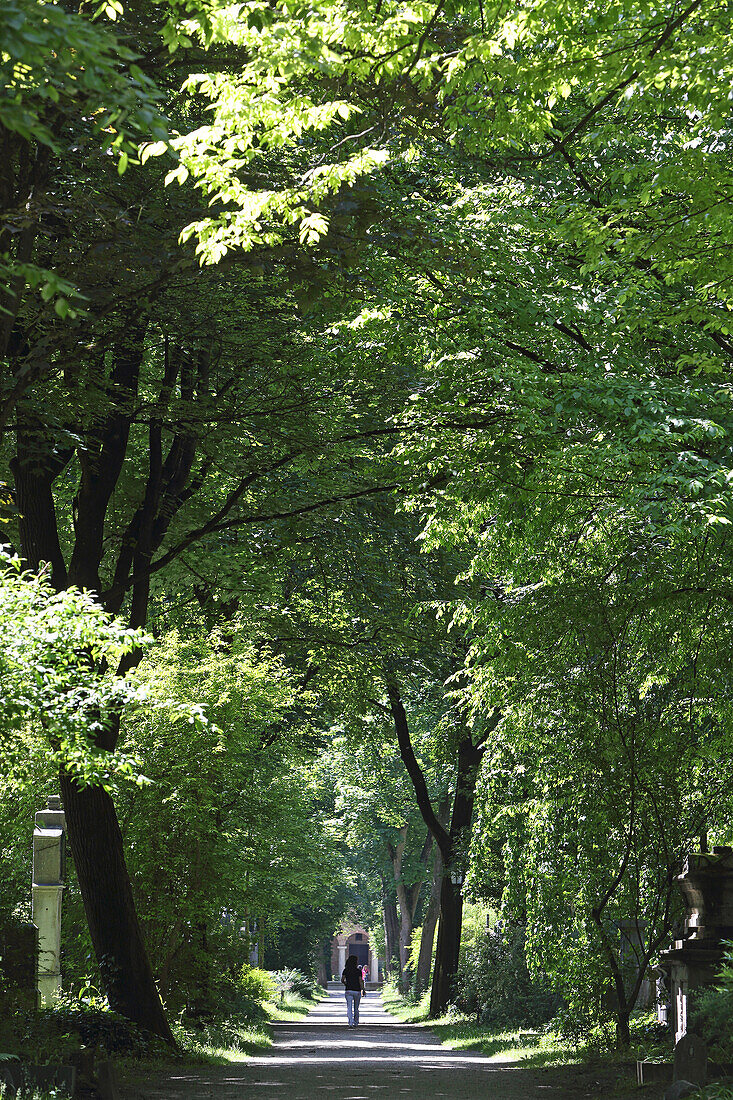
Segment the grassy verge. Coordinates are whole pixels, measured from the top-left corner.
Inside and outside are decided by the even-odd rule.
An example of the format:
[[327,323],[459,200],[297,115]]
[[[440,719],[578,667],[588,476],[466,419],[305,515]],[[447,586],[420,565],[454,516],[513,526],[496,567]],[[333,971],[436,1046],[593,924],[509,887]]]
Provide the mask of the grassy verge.
[[180,1064],[199,1065],[223,1065],[240,1062],[269,1048],[273,1042],[271,1023],[301,1021],[324,994],[320,989],[314,999],[307,999],[287,992],[282,1000],[264,1003],[256,1019],[232,1019],[209,1021],[198,1027],[175,1025],[173,1031],[180,1050],[176,1053],[142,1059],[123,1058],[119,1061],[123,1075],[138,1078],[144,1073],[163,1073],[169,1068]]
[[274,1022],[292,1022],[304,1019],[320,998],[308,999],[287,991],[282,999],[263,1003],[256,1019],[230,1019],[206,1024],[202,1029],[179,1028],[176,1035],[184,1059],[213,1064],[222,1064],[241,1061],[253,1054],[269,1048],[273,1041],[273,1034],[270,1024]]
[[292,993],[286,993],[284,999],[266,1003],[264,1007],[270,1019],[274,1022],[297,1022],[307,1016],[316,1003],[326,997],[326,992],[319,988],[315,998],[311,999],[300,997]]
[[386,989],[382,995],[385,1009],[405,1023],[426,1023],[441,1042],[453,1049],[473,1051],[484,1055],[495,1061],[522,1062],[528,1066],[545,1066],[577,1063],[583,1060],[581,1054],[556,1036],[531,1029],[516,1029],[502,1030],[479,1024],[472,1018],[452,1014],[428,1021],[429,999],[427,994],[418,1002],[411,1002],[393,990]]
[[[246,1016],[203,1020],[195,1024],[181,1019],[172,1025],[178,1049],[173,1051],[157,1040],[152,1040],[145,1049],[136,1051],[115,1049],[110,1054],[123,1082],[139,1087],[152,1077],[161,1077],[181,1071],[181,1067],[219,1066],[242,1062],[249,1057],[270,1047],[273,1042],[273,1023],[301,1021],[327,993],[318,987],[314,998],[308,999],[287,991],[282,999],[258,1004],[253,1002]],[[47,1051],[48,1060],[62,1064],[68,1060],[61,1041],[55,1036]],[[38,1091],[26,1100],[50,1100],[55,1094]],[[21,1060],[39,1060],[36,1052],[31,1058],[26,1051],[17,1050]],[[105,1057],[103,1049],[99,1049],[99,1057]],[[10,1055],[0,1055],[0,1062]],[[107,1014],[96,1014],[104,1020]],[[5,1094],[0,1085],[0,1098]]]
[[545,1029],[516,1028],[502,1029],[478,1023],[474,1018],[451,1013],[436,1019],[428,1020],[429,1000],[427,995],[419,1002],[409,1001],[392,989],[385,987],[383,999],[386,1010],[405,1023],[426,1023],[441,1042],[453,1049],[480,1053],[493,1061],[519,1063],[528,1068],[543,1068],[557,1066],[627,1066],[637,1060],[669,1061],[672,1057],[671,1045],[667,1042],[661,1044],[644,1040],[641,1033],[630,1050],[618,1051],[597,1042],[577,1045]]

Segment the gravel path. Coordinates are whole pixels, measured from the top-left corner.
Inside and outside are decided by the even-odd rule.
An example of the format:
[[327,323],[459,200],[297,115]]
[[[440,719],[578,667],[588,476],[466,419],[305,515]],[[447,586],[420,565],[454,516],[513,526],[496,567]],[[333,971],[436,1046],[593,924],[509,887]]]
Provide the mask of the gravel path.
[[332,989],[301,1023],[274,1023],[275,1043],[270,1053],[224,1067],[178,1068],[163,1080],[131,1083],[122,1090],[125,1100],[275,1100],[305,1100],[333,1096],[343,1100],[370,1100],[374,1098],[437,1100],[581,1100],[609,1096],[604,1083],[573,1066],[531,1070],[518,1063],[492,1061],[483,1055],[454,1051],[442,1045],[425,1026],[402,1024],[386,1013],[378,993],[371,991],[363,1001],[359,1028],[347,1028],[344,995]]

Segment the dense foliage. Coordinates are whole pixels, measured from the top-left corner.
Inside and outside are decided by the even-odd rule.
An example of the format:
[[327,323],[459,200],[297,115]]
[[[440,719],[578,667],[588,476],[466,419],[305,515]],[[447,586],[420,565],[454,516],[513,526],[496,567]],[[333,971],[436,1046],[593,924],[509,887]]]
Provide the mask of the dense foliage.
[[[4,866],[0,918],[25,915],[32,811],[61,783],[74,862],[64,935],[67,985],[100,982],[116,1011],[171,1042],[159,991],[170,1008],[206,1015],[241,989],[251,963],[328,973],[330,936],[343,918],[381,927],[386,970],[417,996],[431,983],[434,1014],[461,997],[474,1013],[520,1022],[519,994],[537,1022],[557,1006],[574,1035],[613,1018],[622,1045],[641,989],[681,913],[672,881],[688,851],[731,840],[731,511],[733,392],[731,388],[730,11],[707,0],[679,5],[651,0],[544,0],[515,4],[379,0],[106,2],[73,8],[60,0],[7,0],[0,12],[0,335],[1,516],[10,548],[1,573],[0,842]],[[463,925],[464,901],[491,905],[508,931],[473,937]]]

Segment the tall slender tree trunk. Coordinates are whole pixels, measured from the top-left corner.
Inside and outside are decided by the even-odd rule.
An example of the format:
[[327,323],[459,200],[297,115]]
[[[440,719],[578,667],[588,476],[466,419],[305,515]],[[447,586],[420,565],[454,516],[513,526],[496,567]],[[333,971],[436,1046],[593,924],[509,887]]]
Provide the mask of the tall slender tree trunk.
[[325,941],[318,944],[315,951],[315,961],[316,979],[321,986],[326,988],[331,976],[330,973],[330,941]]
[[395,889],[399,908],[399,922],[398,945],[400,978],[399,983],[401,992],[405,993],[409,988],[411,980],[409,958],[412,933],[414,926],[414,916],[419,896],[419,884],[408,888],[405,884],[402,871],[404,854],[407,842],[408,824],[401,827],[397,844],[387,843],[387,849],[392,863]]
[[416,996],[421,997],[428,987],[430,981],[433,957],[433,949],[436,929],[440,911],[440,896],[442,883],[443,865],[440,849],[436,847],[433,866],[433,873],[431,891],[424,912],[418,961],[415,975],[414,988]]
[[412,914],[409,904],[401,901],[400,908],[400,931],[399,942],[401,977],[401,990],[404,994],[409,990],[411,983],[410,948],[414,926]]
[[386,683],[401,756],[414,787],[417,803],[426,825],[434,837],[442,855],[444,867],[440,898],[440,920],[430,1005],[430,1017],[439,1016],[451,1001],[458,967],[462,918],[461,884],[451,882],[451,873],[465,874],[464,863],[470,844],[474,800],[478,775],[488,738],[502,719],[500,708],[495,708],[488,720],[479,742],[474,744],[471,728],[465,727],[457,747],[456,785],[449,831],[445,829],[432,806],[425,777],[414,753],[406,714],[397,682],[389,670],[386,675]]
[[112,1009],[173,1043],[173,1037],[162,1007],[143,940],[124,859],[122,838],[113,804],[109,794],[101,787],[81,788],[63,771],[60,778],[62,796],[72,851],[92,940]]
[[386,967],[388,976],[393,977],[396,970],[396,976],[401,979],[401,970],[399,944],[399,921],[395,897],[383,889],[382,904],[385,931],[386,953]]

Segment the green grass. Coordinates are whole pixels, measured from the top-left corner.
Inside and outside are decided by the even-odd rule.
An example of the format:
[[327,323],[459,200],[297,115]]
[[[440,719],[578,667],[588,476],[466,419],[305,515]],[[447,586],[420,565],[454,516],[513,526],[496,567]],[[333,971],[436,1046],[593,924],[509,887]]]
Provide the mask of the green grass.
[[275,1001],[266,1003],[264,1007],[270,1019],[275,1022],[294,1022],[301,1021],[311,1010],[315,1004],[326,996],[325,991],[319,989],[314,999],[307,999],[291,993],[286,993],[283,1002],[279,998]]
[[[318,1001],[327,995],[319,988],[314,999],[307,999],[287,992],[283,999],[264,1003],[256,1014],[257,1018],[234,1018],[205,1021],[198,1028],[182,1021],[173,1024],[174,1036],[178,1045],[178,1051],[162,1051],[139,1058],[117,1054],[113,1058],[122,1078],[134,1082],[154,1076],[164,1076],[173,1072],[183,1064],[192,1066],[225,1065],[242,1062],[248,1058],[269,1048],[273,1042],[272,1023],[302,1021]],[[53,1094],[38,1092],[32,1100],[51,1100]],[[0,1085],[0,1100],[4,1095]]]
[[177,1024],[173,1029],[179,1048],[178,1052],[142,1060],[126,1058],[121,1060],[122,1072],[135,1079],[143,1073],[163,1073],[170,1068],[181,1063],[199,1065],[223,1065],[241,1062],[253,1055],[269,1048],[273,1042],[273,1033],[270,1024],[274,1022],[289,1022],[302,1020],[325,994],[321,990],[316,998],[309,1000],[287,992],[282,1001],[265,1002],[262,1006],[262,1017],[257,1019],[232,1019],[211,1021],[198,1028]]
[[249,1056],[270,1047],[274,1039],[270,1022],[291,1022],[301,1020],[307,1015],[320,997],[311,1000],[286,992],[283,999],[262,1003],[262,1019],[252,1020],[229,1020],[207,1024],[202,1030],[179,1029],[176,1038],[186,1059],[211,1064],[223,1064],[243,1061]]
[[173,1030],[179,1046],[180,1053],[171,1057],[144,1063],[146,1068],[182,1061],[189,1063],[219,1065],[242,1061],[253,1054],[268,1048],[272,1043],[272,1034],[266,1022],[260,1023],[226,1021],[227,1025],[209,1025],[195,1032],[178,1028]]
[[384,984],[382,991],[383,1005],[388,1012],[404,1022],[411,1023],[419,1023],[427,1021],[429,1008],[429,993],[425,994],[419,1002],[407,1000],[391,986]]
[[408,1023],[426,1023],[441,1042],[453,1049],[478,1052],[497,1062],[521,1062],[529,1066],[541,1067],[553,1065],[578,1063],[583,1060],[579,1053],[553,1035],[530,1029],[518,1029],[500,1030],[476,1023],[475,1019],[451,1014],[432,1020],[428,1020],[429,998],[427,994],[417,1003],[409,1001],[393,990],[386,989],[383,995],[383,1003],[388,1011],[402,1021]]
[[596,1043],[577,1045],[551,1032],[526,1028],[501,1029],[476,1022],[475,1018],[450,1013],[436,1019],[428,1019],[429,999],[427,994],[417,1003],[404,998],[392,988],[384,987],[383,1000],[386,1010],[405,1023],[426,1023],[441,1042],[453,1049],[480,1053],[497,1062],[520,1063],[529,1068],[542,1068],[556,1066],[606,1064],[627,1064],[631,1061],[651,1057],[663,1061],[671,1059],[671,1046],[640,1042],[630,1050],[620,1051],[605,1049]]

